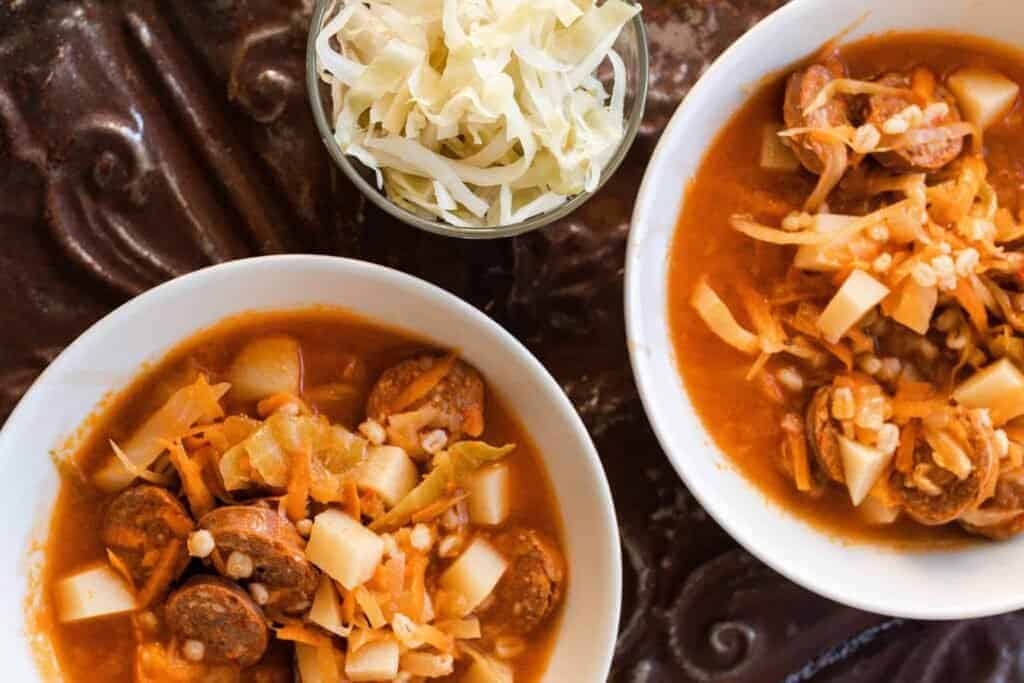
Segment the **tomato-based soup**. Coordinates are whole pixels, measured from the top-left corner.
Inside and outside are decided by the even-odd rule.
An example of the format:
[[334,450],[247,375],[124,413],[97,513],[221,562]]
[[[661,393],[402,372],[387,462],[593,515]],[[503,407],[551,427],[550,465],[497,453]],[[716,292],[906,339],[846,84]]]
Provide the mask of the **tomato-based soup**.
[[[843,539],[922,548],[960,543],[969,538],[957,524],[926,526],[904,516],[889,524],[869,524],[852,504],[845,488],[832,482],[819,497],[798,490],[791,474],[780,463],[780,445],[784,440],[782,424],[785,414],[803,415],[816,387],[811,382],[795,389],[779,388],[775,373],[787,366],[801,364],[784,353],[773,355],[761,369],[750,372],[755,359],[722,342],[691,304],[691,297],[702,278],[707,277],[742,326],[753,327],[734,285],[743,282],[763,292],[787,277],[796,249],[752,239],[731,226],[732,216],[744,214],[763,224],[779,226],[786,216],[801,210],[818,177],[804,169],[780,170],[762,167],[762,130],[785,128],[782,109],[790,70],[760,84],[739,111],[727,121],[709,149],[696,176],[685,186],[685,202],[671,249],[669,283],[669,318],[678,366],[693,403],[707,429],[738,470],[768,498],[792,514]],[[999,46],[967,37],[932,33],[884,34],[839,47],[837,55],[849,78],[871,80],[889,72],[907,72],[924,65],[943,83],[948,75],[965,66],[991,67],[1015,82],[1024,84],[1024,56]],[[985,130],[982,156],[988,167],[988,181],[998,196],[999,205],[1016,217],[1024,202],[1024,118],[1018,100],[999,122]],[[831,196],[832,210],[845,208],[841,190]],[[856,113],[859,103],[851,96],[850,110]],[[860,214],[857,209],[838,212]],[[937,182],[930,173],[928,185]]]
[[[156,680],[293,681],[293,641],[273,638],[257,665],[212,662],[208,642],[205,661],[221,668],[173,667],[145,675],[140,674],[137,647],[150,641],[164,648],[168,657],[180,659],[183,639],[170,632],[163,601],[193,575],[215,573],[209,562],[193,556],[178,578],[143,611],[62,623],[57,583],[82,568],[109,560],[102,530],[115,494],[96,487],[94,475],[111,460],[111,442],[125,445],[135,430],[176,392],[203,376],[212,386],[230,379],[230,368],[242,349],[253,340],[285,337],[298,343],[301,355],[301,381],[298,397],[313,415],[356,435],[366,415],[368,395],[386,370],[412,357],[443,357],[443,352],[420,340],[331,309],[247,314],[225,321],[185,341],[115,397],[84,427],[85,441],[64,464],[62,482],[46,544],[43,609],[36,619],[52,643],[64,678],[70,681],[137,681]],[[465,542],[476,534],[492,540],[513,529],[548,539],[554,555],[561,555],[560,519],[554,496],[539,455],[528,434],[500,398],[501,388],[485,383],[484,430],[474,438],[489,444],[516,444],[516,449],[501,462],[508,472],[508,512],[497,526],[467,528]],[[515,673],[515,681],[536,681],[542,674],[556,634],[567,568],[560,567],[544,608],[543,618],[507,636],[498,607],[485,603],[476,610],[483,638],[464,642]],[[330,643],[343,680],[345,641],[320,628],[299,610],[276,621],[302,624],[317,635],[319,644]],[[266,416],[251,400],[238,401],[230,389],[221,401],[225,415]],[[437,588],[439,578],[457,552],[445,558],[432,557],[425,573],[428,592]],[[460,681],[475,660],[459,647],[453,647],[454,672],[440,680]],[[425,522],[432,529],[435,553],[449,527],[443,515]],[[506,554],[509,566],[502,579],[511,581],[522,566]],[[363,519],[368,526],[371,500],[360,485]],[[172,483],[167,489],[187,507],[195,503]],[[336,506],[315,501],[310,499],[310,514]],[[282,491],[263,488],[258,496],[280,496]],[[440,605],[434,604],[435,624],[443,621]],[[427,476],[423,459],[418,460],[419,476]],[[398,590],[405,590],[410,582],[408,571]],[[432,657],[438,650],[425,648]]]

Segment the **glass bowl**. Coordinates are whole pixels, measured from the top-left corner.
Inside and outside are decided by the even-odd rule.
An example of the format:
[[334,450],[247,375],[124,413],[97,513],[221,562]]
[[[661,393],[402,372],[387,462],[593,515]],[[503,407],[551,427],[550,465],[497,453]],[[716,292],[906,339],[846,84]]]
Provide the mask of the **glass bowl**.
[[343,153],[334,138],[333,127],[328,115],[331,107],[329,90],[318,76],[315,41],[326,14],[339,0],[317,0],[312,16],[307,46],[306,66],[307,86],[314,118],[321,137],[331,156],[345,174],[376,206],[404,223],[433,233],[469,239],[482,239],[513,236],[543,227],[564,217],[579,207],[601,188],[615,172],[631,147],[640,126],[647,97],[649,57],[646,34],[641,13],[633,18],[623,29],[614,46],[626,66],[626,81],[624,111],[624,135],[617,150],[606,166],[594,191],[580,193],[558,208],[517,223],[497,226],[468,228],[455,226],[436,219],[418,215],[396,204],[377,188],[374,173],[357,160]]

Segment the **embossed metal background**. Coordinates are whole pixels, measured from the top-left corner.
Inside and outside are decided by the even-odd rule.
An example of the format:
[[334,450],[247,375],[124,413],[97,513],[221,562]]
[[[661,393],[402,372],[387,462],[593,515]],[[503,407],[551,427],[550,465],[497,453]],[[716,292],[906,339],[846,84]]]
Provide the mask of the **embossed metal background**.
[[541,232],[501,242],[475,243],[446,240],[396,225],[361,198],[329,163],[308,113],[303,81],[303,59],[309,3],[298,0],[0,0],[0,419],[4,418],[40,370],[83,329],[132,294],[204,265],[251,254],[296,250],[330,253],[377,261],[431,280],[483,309],[525,342],[557,377],[583,416],[610,476],[621,522],[627,582],[613,682],[708,681],[994,682],[1024,680],[1024,614],[945,624],[906,623],[851,610],[814,596],[773,573],[736,546],[690,497],[665,460],[643,415],[628,367],[621,300],[624,250],[631,207],[647,157],[677,103],[717,53],[779,4],[779,0],[646,0],[652,54],[648,115],[626,165],[600,194],[566,221]]

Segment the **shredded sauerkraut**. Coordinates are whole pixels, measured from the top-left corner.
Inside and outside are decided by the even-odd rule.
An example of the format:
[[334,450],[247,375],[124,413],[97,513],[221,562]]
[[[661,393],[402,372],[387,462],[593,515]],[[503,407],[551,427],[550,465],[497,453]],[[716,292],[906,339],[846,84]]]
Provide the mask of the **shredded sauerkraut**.
[[[330,87],[334,136],[342,150],[376,172],[377,183],[397,205],[460,227],[496,226],[519,222],[559,207],[575,194],[593,190],[624,136],[625,64],[612,48],[623,26],[640,11],[639,6],[618,0],[513,0],[338,0],[326,16],[315,43],[320,78]],[[611,65],[611,94],[595,74],[606,58]]]

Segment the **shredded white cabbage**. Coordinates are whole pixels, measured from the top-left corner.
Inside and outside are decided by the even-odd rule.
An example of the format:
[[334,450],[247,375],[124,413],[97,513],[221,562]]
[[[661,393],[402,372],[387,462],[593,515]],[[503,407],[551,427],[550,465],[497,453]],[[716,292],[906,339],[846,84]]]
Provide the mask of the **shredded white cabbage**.
[[[622,29],[641,9],[623,0],[501,0],[335,0],[315,41],[320,78],[331,87],[333,133],[342,150],[376,172],[378,184],[394,202],[416,213],[465,228],[516,223],[557,208],[579,193],[593,190],[624,135],[625,64],[612,47]],[[594,75],[605,58],[611,64],[611,94]]]

